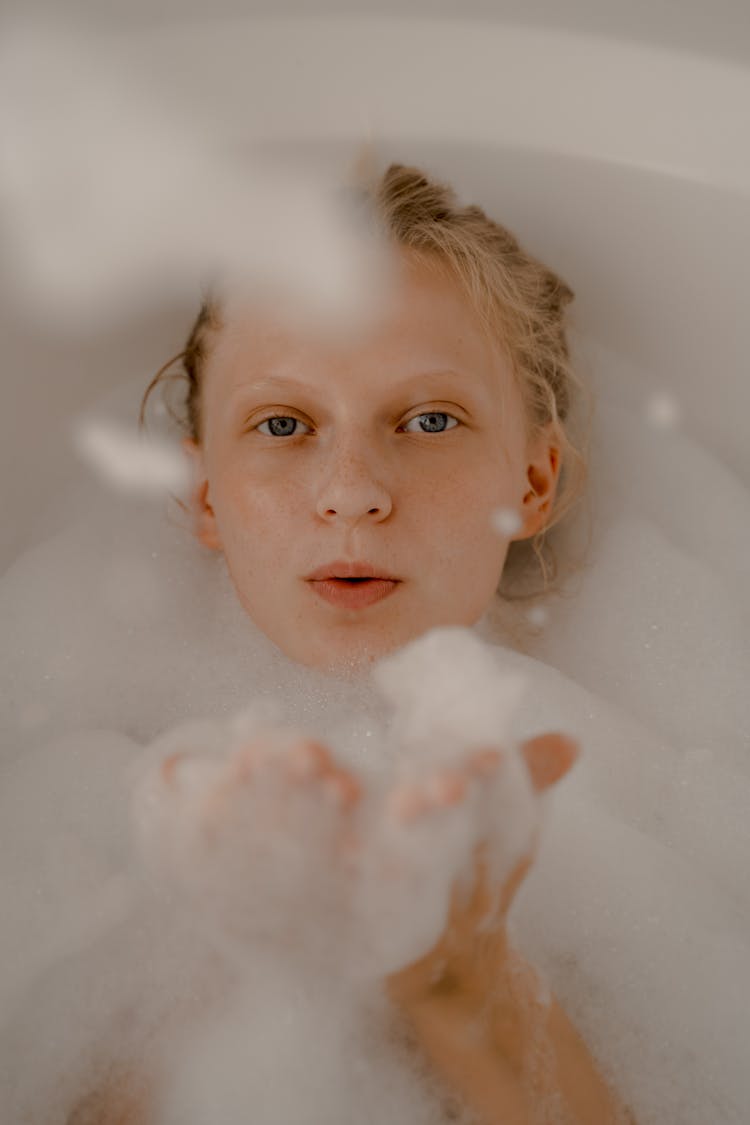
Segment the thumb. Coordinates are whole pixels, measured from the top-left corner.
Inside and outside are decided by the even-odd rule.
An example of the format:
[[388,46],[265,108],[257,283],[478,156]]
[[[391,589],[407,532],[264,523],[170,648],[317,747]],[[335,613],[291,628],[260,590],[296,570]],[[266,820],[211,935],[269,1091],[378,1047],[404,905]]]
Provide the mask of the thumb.
[[556,783],[569,771],[579,756],[580,748],[576,741],[562,734],[555,732],[549,732],[522,743],[521,749],[536,792],[544,791]]

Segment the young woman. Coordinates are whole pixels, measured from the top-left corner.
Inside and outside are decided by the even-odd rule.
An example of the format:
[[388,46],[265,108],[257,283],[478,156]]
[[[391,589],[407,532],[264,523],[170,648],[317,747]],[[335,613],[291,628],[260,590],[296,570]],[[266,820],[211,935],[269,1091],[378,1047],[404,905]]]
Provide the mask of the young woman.
[[[362,333],[333,335],[301,325],[287,308],[258,301],[244,305],[213,292],[204,303],[181,357],[187,387],[185,448],[193,471],[191,510],[196,536],[208,550],[222,553],[242,610],[292,660],[339,676],[355,673],[438,625],[474,626],[494,603],[509,552],[531,542],[541,560],[543,535],[577,499],[583,461],[565,429],[574,381],[565,336],[564,311],[573,294],[558,277],[523,251],[511,234],[475,207],[459,207],[450,191],[411,168],[393,165],[371,191],[371,202],[393,248],[394,270],[388,300]],[[509,946],[504,920],[534,855],[525,855],[501,888],[490,886],[480,848],[471,896],[455,899],[445,934],[431,954],[391,975],[383,984],[429,1062],[482,1123],[552,1120],[597,1125],[630,1120],[601,1077],[583,1042],[554,999],[541,1004],[534,972]],[[70,1123],[149,1121],[148,1082],[127,1073],[77,1110]],[[394,794],[414,817],[435,806],[461,803],[473,776],[498,768],[498,748],[490,746],[420,791]],[[574,742],[552,733],[526,743],[522,749],[535,790],[543,791],[565,774],[577,756]],[[359,781],[318,744],[304,740],[291,749],[348,809],[359,800]],[[264,751],[255,744],[207,785],[204,802],[218,819]],[[164,764],[165,785],[180,773],[178,754]],[[541,1046],[547,1064],[532,1066]]]

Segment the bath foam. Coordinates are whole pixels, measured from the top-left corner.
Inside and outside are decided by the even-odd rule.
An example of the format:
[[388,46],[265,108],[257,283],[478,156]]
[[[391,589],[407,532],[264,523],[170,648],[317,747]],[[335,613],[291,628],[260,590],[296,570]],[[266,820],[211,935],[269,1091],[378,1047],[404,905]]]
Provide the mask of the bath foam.
[[344,1003],[338,995],[323,995],[306,981],[297,981],[267,970],[264,977],[245,982],[222,1015],[185,1039],[173,1082],[160,1107],[162,1125],[200,1125],[209,1120],[224,1125],[255,1119],[267,1125],[318,1125],[322,1121],[343,1125],[355,1120],[433,1125],[452,1120],[471,1125],[466,1113],[446,1115],[446,1093],[427,1076],[405,1044],[400,1044],[390,1016],[382,1002]]
[[[576,585],[576,598],[550,604],[551,627],[543,630],[526,651],[561,668],[598,694],[626,707],[667,737],[689,745],[715,747],[720,739],[726,761],[737,757],[750,736],[750,700],[746,688],[750,663],[750,600],[748,583],[750,551],[750,496],[739,480],[685,434],[655,432],[631,409],[604,401],[600,405],[590,468],[596,515],[589,566]],[[581,618],[587,620],[586,645],[577,644]],[[627,472],[613,472],[613,466],[627,466]]]
[[[375,679],[388,704],[386,739],[395,751],[381,761],[377,779],[349,767],[360,793],[356,801],[338,800],[319,765],[320,749],[303,730],[282,723],[283,706],[262,701],[228,723],[193,722],[169,731],[148,748],[137,765],[133,811],[139,853],[157,884],[179,898],[211,939],[242,967],[266,944],[299,952],[313,972],[376,981],[427,953],[438,940],[446,921],[451,894],[456,882],[472,880],[475,848],[484,842],[491,877],[499,888],[520,859],[532,850],[539,819],[538,801],[522,759],[507,733],[521,682],[498,671],[492,652],[465,629],[441,629],[417,640],[377,666]],[[403,794],[418,792],[428,799],[447,771],[466,785],[463,800],[403,814]],[[503,745],[502,757],[493,772],[471,770],[472,753]]]
[[[80,30],[71,36],[59,29],[17,25],[7,28],[0,50],[0,102],[17,106],[17,113],[1,117],[0,172],[4,202],[13,215],[14,274],[27,299],[58,324],[88,325],[92,316],[115,322],[125,309],[153,307],[168,292],[192,298],[207,273],[232,280],[231,288],[255,299],[258,294],[290,297],[313,325],[326,321],[329,326],[367,322],[375,287],[379,294],[392,266],[387,249],[351,207],[342,206],[340,178],[301,160],[293,170],[273,159],[262,145],[236,147],[217,137],[218,121],[205,128],[160,85],[160,74],[142,75],[137,89],[132,87],[130,66],[102,57],[100,37]],[[93,165],[90,158],[92,137],[101,157]],[[74,88],[63,77],[72,71],[80,77]]]
[[[463,630],[443,630],[409,646],[382,675],[398,674],[397,713],[388,733],[413,730],[413,715],[433,710],[432,733],[442,743],[433,762],[423,741],[417,750],[406,742],[379,765],[380,784],[357,811],[358,853],[348,860],[332,902],[330,871],[337,857],[324,837],[322,879],[313,862],[321,821],[336,809],[300,805],[298,785],[286,832],[279,833],[273,792],[256,769],[244,798],[249,819],[235,821],[226,850],[218,851],[215,830],[206,844],[196,812],[205,793],[209,810],[223,800],[214,829],[234,824],[221,767],[278,719],[279,709],[265,702],[227,722],[193,722],[166,733],[147,749],[107,732],[81,733],[24,755],[4,769],[9,811],[24,819],[32,806],[45,832],[32,835],[19,870],[19,853],[5,860],[15,881],[7,882],[16,929],[10,935],[0,983],[9,1017],[0,1031],[12,1069],[2,1082],[8,1106],[41,1122],[55,1120],[54,1113],[103,1072],[95,1049],[119,1032],[118,1052],[135,1071],[159,1061],[163,1121],[200,1122],[205,1105],[213,1104],[215,1120],[233,1121],[239,1104],[260,1107],[264,1120],[350,1120],[365,1096],[379,1121],[437,1121],[440,1097],[402,1042],[383,1004],[382,977],[430,950],[442,931],[453,885],[472,866],[475,843],[490,836],[500,806],[525,805],[535,823],[528,778],[509,768],[499,786],[482,777],[469,800],[413,823],[401,823],[388,799],[388,775],[404,778],[404,759],[412,752],[411,782],[446,767],[448,747],[457,766],[462,761],[457,739],[486,743],[494,724],[507,728],[517,683],[488,704],[483,722],[445,737],[446,720],[435,705],[443,686],[433,673],[461,664],[467,684],[483,670],[485,682],[473,683],[475,701],[458,697],[447,727],[460,711],[481,710],[487,688],[502,683],[489,650]],[[207,1018],[196,1028],[189,1023],[161,1042],[156,1031],[194,993],[193,976],[213,975]],[[511,832],[494,831],[496,858],[505,871],[529,839],[515,807]],[[139,849],[136,857],[122,828],[122,798],[134,791]],[[228,977],[237,977],[232,1003],[219,1004]],[[162,768],[177,752],[185,756],[172,779]],[[48,1050],[34,1053],[28,1044],[43,1030]],[[277,733],[279,754],[297,732]],[[76,1034],[60,1034],[74,1012]],[[23,837],[21,825],[6,820],[13,836]],[[283,1050],[269,1051],[275,1035],[282,1038]],[[113,833],[112,815],[120,816],[120,832]],[[293,1003],[293,1022],[283,1013]],[[292,854],[297,836],[303,851]],[[141,960],[147,968],[138,984]]]
[[[721,576],[740,572],[737,558],[718,568],[715,541],[737,542],[739,503],[748,498],[737,480],[731,512],[722,505],[676,503],[669,450],[679,448],[683,472],[706,479],[712,460],[684,432],[651,449],[650,492],[626,486],[622,465],[600,463],[595,482],[595,535],[591,564],[567,600],[547,599],[548,619],[525,639],[526,656],[510,649],[503,631],[495,632],[493,654],[503,675],[521,675],[527,685],[510,725],[511,742],[557,727],[579,738],[584,752],[572,772],[542,800],[544,815],[538,860],[520,893],[510,921],[517,948],[539,966],[642,1124],[675,1120],[692,1125],[745,1123],[750,1084],[740,1052],[750,1033],[739,984],[750,976],[747,809],[750,774],[738,684],[747,683],[741,632],[747,609],[739,581],[722,601]],[[104,1066],[95,1049],[113,1026],[124,1054],[155,1043],[154,1032],[172,995],[230,995],[223,964],[201,994],[193,967],[210,961],[205,941],[167,934],[171,903],[137,882],[131,907],[123,894],[135,872],[122,850],[122,810],[131,774],[126,735],[133,739],[133,760],[161,731],[191,718],[223,723],[255,697],[280,699],[286,720],[327,739],[338,756],[375,780],[397,760],[376,690],[364,683],[340,684],[291,665],[238,613],[222,562],[193,546],[186,530],[160,507],[106,497],[82,522],[18,561],[0,584],[2,702],[3,884],[8,890],[3,964],[24,975],[24,995],[13,992],[2,1029],[3,1091],[33,1093],[36,1122],[61,1121],[63,1090],[72,1096],[90,1067]],[[646,425],[632,412],[616,419],[617,446],[640,450]],[[36,943],[65,917],[65,942]],[[224,1032],[218,1015],[198,1053]],[[85,727],[110,733],[84,736],[78,756],[70,749]],[[659,646],[644,647],[658,611]],[[729,478],[714,464],[715,497]],[[109,746],[112,769],[96,769]],[[49,1093],[61,1082],[59,1102]]]
[[[200,1125],[211,1107],[211,1118],[231,1125],[248,1105],[262,1121],[348,1121],[365,1107],[374,1121],[443,1121],[439,1097],[405,1048],[385,1005],[381,983],[386,974],[428,952],[443,930],[453,885],[471,871],[476,843],[489,837],[499,878],[528,846],[538,816],[527,775],[513,768],[511,751],[497,779],[480,778],[464,803],[403,823],[388,800],[389,784],[430,779],[450,762],[459,769],[465,745],[481,745],[509,724],[519,682],[499,675],[492,653],[466,631],[446,628],[412,644],[378,668],[377,684],[395,710],[386,727],[399,753],[380,763],[380,785],[367,789],[348,826],[346,850],[341,854],[329,826],[338,824],[341,811],[313,792],[313,782],[283,774],[300,731],[268,725],[279,716],[275,708],[255,707],[228,723],[192,723],[166,733],[141,756],[134,804],[141,852],[158,894],[168,893],[175,913],[197,929],[238,979],[232,1002],[178,1039],[179,1049],[165,1054],[168,1076],[160,1121]],[[439,708],[447,670],[465,683],[449,711]],[[225,781],[238,761],[249,764],[249,777],[242,770],[228,794]],[[472,727],[471,715],[484,707],[486,716]],[[247,754],[260,736],[264,743],[249,760]],[[414,739],[414,717],[422,715],[418,739]],[[438,743],[434,757],[426,744],[431,736]]]

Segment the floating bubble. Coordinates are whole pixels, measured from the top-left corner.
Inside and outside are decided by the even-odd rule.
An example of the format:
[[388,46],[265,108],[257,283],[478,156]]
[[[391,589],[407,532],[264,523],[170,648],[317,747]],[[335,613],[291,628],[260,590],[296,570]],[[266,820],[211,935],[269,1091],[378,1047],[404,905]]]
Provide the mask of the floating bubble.
[[649,398],[646,405],[646,415],[648,423],[655,428],[662,429],[670,429],[679,424],[681,417],[681,409],[678,400],[672,395],[667,392],[657,392]]
[[504,536],[512,536],[519,532],[523,526],[521,518],[515,510],[507,508],[500,508],[493,512],[491,519],[493,528],[499,533]]
[[0,191],[13,239],[15,285],[39,313],[67,327],[76,322],[89,326],[92,316],[117,318],[125,308],[147,308],[164,297],[192,299],[206,277],[225,279],[231,288],[291,299],[316,325],[321,318],[335,327],[366,322],[391,258],[384,244],[341,195],[341,174],[315,170],[310,159],[284,162],[252,149],[238,152],[222,119],[202,128],[158,78],[134,81],[113,38],[89,32],[72,35],[46,28],[16,26],[0,46]]
[[75,446],[80,455],[109,483],[122,491],[150,495],[160,495],[166,492],[183,489],[188,484],[188,471],[186,461],[178,449],[166,441],[148,438],[129,429],[109,422],[87,421],[78,425],[74,433]]
[[528,611],[526,615],[528,621],[532,626],[540,628],[544,627],[549,622],[549,611],[543,606],[533,606]]

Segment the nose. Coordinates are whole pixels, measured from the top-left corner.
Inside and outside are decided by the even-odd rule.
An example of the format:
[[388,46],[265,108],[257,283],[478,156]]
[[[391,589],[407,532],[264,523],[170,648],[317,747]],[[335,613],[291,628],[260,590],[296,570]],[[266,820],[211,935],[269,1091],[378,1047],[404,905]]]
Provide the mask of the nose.
[[378,472],[373,453],[364,449],[364,439],[358,442],[350,440],[333,450],[326,459],[316,497],[316,509],[318,516],[328,522],[339,520],[353,524],[364,518],[376,522],[386,519],[392,510],[392,500],[390,491],[383,482],[383,474]]

